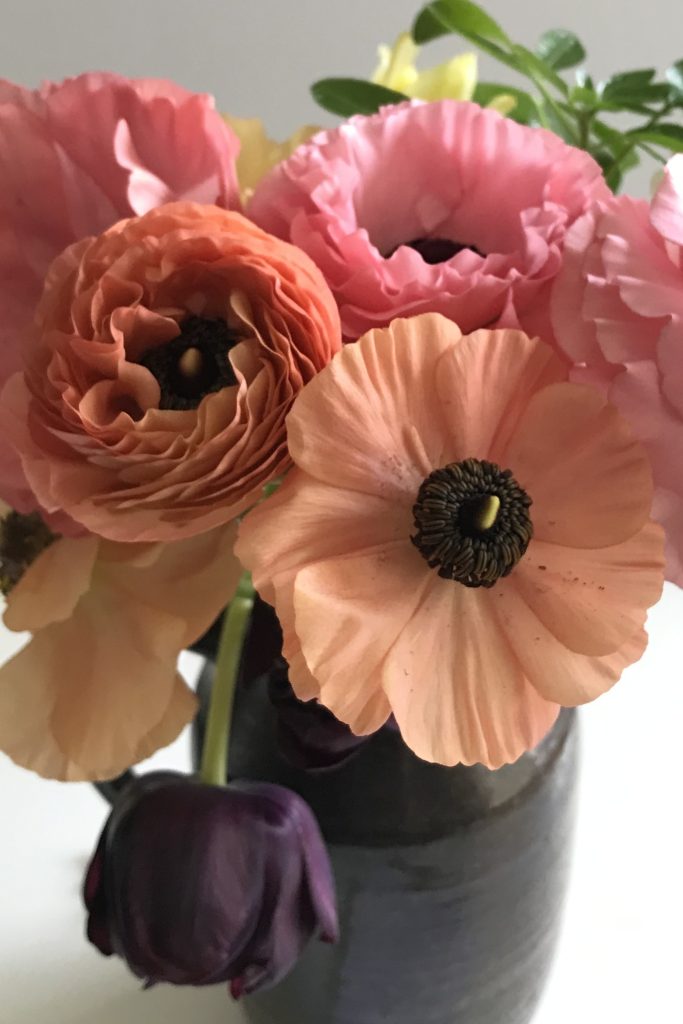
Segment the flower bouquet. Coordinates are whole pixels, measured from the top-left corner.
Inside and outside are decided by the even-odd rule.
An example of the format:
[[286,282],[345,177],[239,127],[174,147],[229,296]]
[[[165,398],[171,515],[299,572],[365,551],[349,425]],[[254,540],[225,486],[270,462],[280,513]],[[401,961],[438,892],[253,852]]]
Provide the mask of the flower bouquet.
[[[0,572],[7,627],[32,636],[0,670],[0,748],[19,764],[51,779],[94,781],[114,805],[84,881],[89,937],[101,953],[119,955],[146,984],[227,984],[256,1020],[318,1024],[323,1021],[528,1022],[550,960],[564,891],[576,764],[576,707],[606,692],[646,648],[645,620],[666,579],[683,581],[683,61],[666,73],[635,69],[596,84],[583,69],[584,47],[571,32],[553,29],[528,50],[470,0],[437,0],[424,8],[366,81],[334,77],[312,86],[319,105],[345,120],[328,130],[304,126],[282,145],[268,139],[260,122],[217,114],[212,100],[168,82],[91,73],[34,91],[0,82],[1,497]],[[519,87],[478,81],[474,52],[418,71],[418,47],[456,34],[518,74]],[[195,720],[196,771],[136,775],[129,770]],[[643,158],[661,162],[650,202],[617,195],[623,176]],[[207,658],[196,694],[177,673],[178,654],[191,646]]]

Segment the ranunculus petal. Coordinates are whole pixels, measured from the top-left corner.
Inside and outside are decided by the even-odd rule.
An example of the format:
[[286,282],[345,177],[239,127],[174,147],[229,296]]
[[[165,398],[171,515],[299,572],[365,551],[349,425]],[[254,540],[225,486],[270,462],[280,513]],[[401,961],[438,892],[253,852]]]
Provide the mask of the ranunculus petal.
[[[658,524],[650,522],[638,533],[621,544],[599,549],[570,548],[533,539],[527,553],[514,572],[514,588],[546,628],[565,646],[578,653],[589,655],[606,655],[622,646],[643,625],[647,610],[661,597],[663,569],[663,533]],[[509,584],[500,582],[501,589]]]
[[527,604],[511,580],[503,587],[498,588],[494,608],[499,622],[522,671],[531,684],[544,699],[566,706],[577,706],[594,700],[616,684],[625,668],[639,659],[647,646],[647,635],[642,627],[617,650],[604,656],[595,656],[580,654],[567,648],[538,618]]
[[[341,720],[359,734],[375,731],[389,716],[389,707],[381,687],[381,666],[400,633],[419,604],[428,582],[421,557],[406,540],[309,565],[298,572],[294,584],[294,607],[296,628],[308,669],[319,685],[321,701]],[[297,680],[290,667],[290,678],[296,692]]]
[[550,386],[532,397],[502,457],[533,501],[531,512],[535,536],[540,540],[575,548],[599,548],[617,544],[631,536],[643,526],[649,514],[652,498],[651,472],[645,453],[615,409],[594,388],[568,383],[559,383]]
[[6,627],[16,632],[27,631],[34,632],[56,622],[62,622],[70,616],[81,598],[91,585],[92,573],[101,542],[93,535],[76,539],[61,538],[52,543],[25,572],[10,593],[3,620]]
[[[88,561],[93,546],[91,537],[69,543],[74,556],[66,567],[58,549],[50,568],[63,567],[62,583],[71,606],[68,611],[53,600],[52,621],[38,629],[27,645],[0,669],[0,748],[18,763],[48,777],[68,780],[109,778],[172,740],[194,715],[195,698],[176,674],[177,655],[208,628],[232,594],[242,569],[232,555],[232,527],[175,544],[151,546],[100,544],[96,566]],[[85,587],[84,566],[90,564],[89,587]],[[29,617],[34,611],[24,600],[21,607]],[[74,545],[82,545],[82,555],[75,552]],[[59,583],[50,579],[51,591]]]
[[[476,331],[450,347],[439,360],[435,377],[439,404],[448,423],[449,446],[442,456],[442,461],[447,463],[473,457],[486,458],[497,461],[506,446],[533,394],[552,383],[566,380],[567,368],[548,346],[515,330]],[[475,401],[478,409],[476,417],[471,412]]]
[[[287,420],[288,444],[295,463],[319,481],[389,499],[411,500],[433,465],[442,465],[445,455],[444,426],[440,404],[425,405],[422,392],[413,387],[417,378],[436,395],[437,387],[435,353],[446,351],[461,335],[458,328],[438,315],[394,321],[390,329],[372,331],[354,345],[346,346],[333,362],[307,386]],[[321,435],[319,426],[329,418],[337,424],[336,429]],[[378,446],[385,454],[379,464],[375,454]]]
[[492,768],[517,759],[523,752],[535,746],[551,728],[559,711],[558,704],[546,701],[531,687],[498,626],[491,608],[497,597],[483,590],[469,591],[460,585],[434,577],[410,621],[402,628],[381,669],[383,685],[401,732],[409,746],[422,758],[444,764],[481,762]]

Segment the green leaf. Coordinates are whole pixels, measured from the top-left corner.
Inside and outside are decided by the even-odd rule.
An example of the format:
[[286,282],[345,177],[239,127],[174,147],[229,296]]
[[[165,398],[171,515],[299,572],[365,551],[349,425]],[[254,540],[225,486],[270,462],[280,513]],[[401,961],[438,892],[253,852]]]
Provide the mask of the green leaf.
[[568,98],[569,103],[573,106],[576,106],[589,111],[597,108],[599,104],[598,98],[594,90],[586,87],[578,86],[574,86],[570,91]]
[[643,93],[649,86],[656,74],[655,69],[644,69],[617,74],[610,78],[601,88],[601,95],[604,99],[619,102],[626,100],[637,102],[641,101]]
[[374,114],[383,106],[403,102],[409,98],[404,94],[382,86],[359,79],[349,78],[327,78],[314,83],[311,87],[312,96],[322,108],[334,114],[347,117],[357,114]]
[[473,98],[476,103],[485,106],[501,95],[510,95],[516,100],[516,107],[506,116],[520,123],[537,125],[539,121],[538,109],[535,101],[528,93],[516,88],[500,84],[484,82],[479,82],[476,87]]
[[563,29],[556,29],[545,32],[541,37],[536,48],[536,54],[550,67],[558,71],[574,67],[582,62],[586,57],[586,52],[583,45],[575,34]]
[[683,152],[683,126],[671,123],[661,123],[649,129],[638,129],[628,132],[625,137],[632,142],[639,144],[644,143],[662,147],[674,152]]
[[564,95],[568,95],[569,89],[566,82],[547,64],[534,53],[523,46],[515,44],[511,48],[511,53],[516,69],[534,81],[538,83],[539,79],[553,85],[557,89]]
[[497,22],[481,8],[470,0],[435,0],[420,11],[413,25],[412,34],[416,43],[423,44],[446,34],[456,33],[476,42],[483,41],[500,45],[505,49],[511,44],[507,35]]
[[666,73],[666,77],[669,83],[678,91],[683,93],[683,60],[680,60],[667,69]]

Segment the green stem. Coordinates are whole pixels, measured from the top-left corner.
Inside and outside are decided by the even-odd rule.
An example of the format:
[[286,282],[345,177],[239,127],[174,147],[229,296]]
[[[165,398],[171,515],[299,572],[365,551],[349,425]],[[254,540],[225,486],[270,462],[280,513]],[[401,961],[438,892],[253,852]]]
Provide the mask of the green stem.
[[254,603],[254,590],[250,574],[245,572],[239,582],[232,600],[225,614],[220,639],[202,754],[200,777],[205,784],[224,786],[227,781],[227,760],[234,694],[238,677],[243,647]]

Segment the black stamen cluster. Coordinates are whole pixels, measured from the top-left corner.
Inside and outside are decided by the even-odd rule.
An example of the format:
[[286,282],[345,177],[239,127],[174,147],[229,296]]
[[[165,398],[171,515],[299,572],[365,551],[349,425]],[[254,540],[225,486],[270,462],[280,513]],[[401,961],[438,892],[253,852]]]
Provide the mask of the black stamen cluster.
[[[525,553],[533,533],[533,527],[529,512],[532,501],[515,480],[510,470],[504,470],[492,462],[471,458],[436,470],[426,478],[420,488],[413,510],[416,533],[411,539],[431,567],[436,568],[440,577],[457,581],[469,587],[492,587],[498,579],[509,574]],[[498,496],[500,507],[494,522],[487,528],[481,528],[481,511],[491,496]]]
[[[224,320],[190,316],[180,323],[181,333],[171,341],[148,350],[140,361],[157,379],[161,390],[160,409],[173,410],[195,409],[206,395],[238,383],[228,353],[241,338]],[[197,349],[200,355],[200,369],[196,374],[188,375],[181,370],[180,362],[187,349]]]

